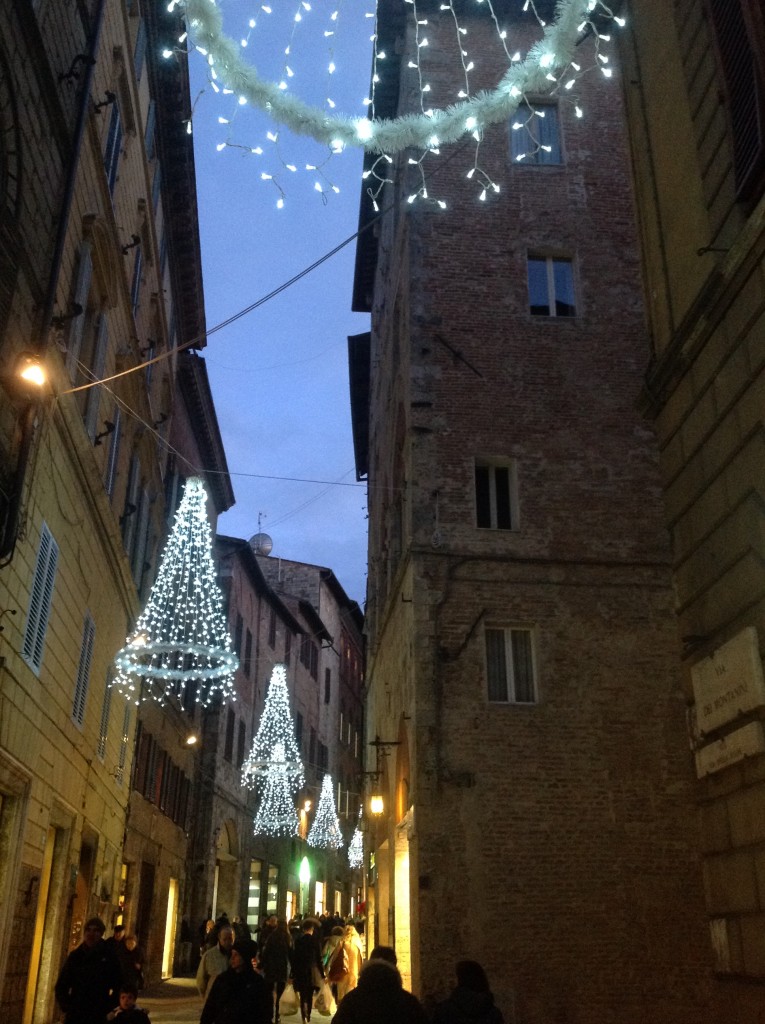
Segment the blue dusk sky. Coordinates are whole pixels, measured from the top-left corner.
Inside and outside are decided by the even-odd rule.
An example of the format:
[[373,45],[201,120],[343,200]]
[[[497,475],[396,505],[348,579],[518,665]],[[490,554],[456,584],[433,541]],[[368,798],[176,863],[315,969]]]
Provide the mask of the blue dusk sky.
[[[350,597],[363,606],[366,583],[366,486],[356,481],[349,402],[347,336],[369,330],[369,316],[350,312],[356,242],[352,243],[273,299],[209,337],[204,353],[236,499],[234,507],[218,519],[218,532],[247,539],[261,529],[273,538],[273,555],[330,567]],[[339,245],[357,230],[362,158],[360,149],[334,155],[313,140],[296,137],[230,95],[216,94],[208,80],[203,56],[190,55],[197,184],[207,324],[208,330],[269,294]],[[273,0],[270,16],[257,4],[231,0],[225,5],[225,31],[238,41],[250,34],[245,54],[261,76],[278,82],[291,66],[290,91],[305,101],[329,110],[327,98],[336,101],[336,112],[365,117],[371,71],[373,20],[364,16],[371,6],[362,0],[305,3]],[[322,165],[322,172],[305,170],[306,164]],[[331,78],[327,69],[331,59],[338,68]],[[278,143],[268,140],[267,132],[278,133]],[[249,152],[261,146],[263,155]]]

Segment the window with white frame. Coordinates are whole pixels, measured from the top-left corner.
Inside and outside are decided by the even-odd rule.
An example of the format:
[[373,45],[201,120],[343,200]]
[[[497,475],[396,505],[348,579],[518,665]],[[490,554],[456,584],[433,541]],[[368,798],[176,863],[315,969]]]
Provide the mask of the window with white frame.
[[510,137],[512,158],[516,162],[537,165],[557,165],[562,163],[559,116],[557,104],[549,102],[520,103],[513,120]]
[[31,590],[29,608],[22,649],[22,656],[27,663],[36,673],[40,671],[55,581],[59,549],[47,525],[43,522],[34,576]]
[[528,275],[529,309],[532,315],[550,317],[572,317],[576,315],[576,306],[574,288],[573,263],[570,258],[530,254],[527,261]]
[[518,529],[517,474],[516,464],[514,460],[505,461],[479,458],[475,462],[475,483],[476,525],[480,528],[486,528],[500,530]]
[[486,626],[485,633],[488,702],[503,703],[532,704],[538,702],[532,631],[526,628]]

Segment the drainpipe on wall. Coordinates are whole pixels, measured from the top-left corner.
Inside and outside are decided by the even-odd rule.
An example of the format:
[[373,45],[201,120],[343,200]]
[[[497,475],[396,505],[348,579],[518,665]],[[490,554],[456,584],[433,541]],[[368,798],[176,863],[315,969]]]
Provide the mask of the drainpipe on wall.
[[[80,160],[90,107],[90,94],[107,0],[98,0],[88,51],[84,58],[85,70],[61,205],[47,289],[36,336],[30,350],[41,356],[45,354],[49,329],[52,321],[67,234],[70,220]],[[21,436],[11,495],[0,541],[0,568],[12,561],[18,536],[21,507],[40,410],[40,400],[30,400],[21,415]]]

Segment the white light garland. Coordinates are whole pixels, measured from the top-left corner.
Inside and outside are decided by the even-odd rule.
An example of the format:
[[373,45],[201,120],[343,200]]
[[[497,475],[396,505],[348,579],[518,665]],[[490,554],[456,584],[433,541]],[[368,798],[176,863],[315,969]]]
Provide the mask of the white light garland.
[[278,742],[273,748],[273,759],[267,770],[262,795],[254,822],[253,835],[282,836],[297,836],[299,832],[299,822],[293,798],[289,772],[285,760],[285,751],[284,744]]
[[[620,24],[603,0],[559,0],[554,22],[544,26],[543,38],[533,45],[523,60],[509,55],[509,66],[496,88],[470,96],[464,88],[465,98],[445,108],[425,109],[419,114],[406,115],[388,120],[333,114],[304,102],[274,82],[263,80],[254,67],[242,60],[242,46],[224,34],[221,11],[214,0],[182,0],[190,32],[196,46],[205,56],[217,79],[226,83],[227,89],[299,135],[307,135],[330,147],[362,147],[370,152],[391,154],[410,147],[432,151],[434,135],[440,144],[447,144],[512,116],[524,94],[548,92],[565,84],[579,73],[573,68],[577,42],[585,28],[592,27],[595,14],[611,17]],[[420,67],[419,52],[426,47],[427,37],[418,33],[426,28],[417,19],[418,39],[416,68]],[[473,66],[463,60],[463,75],[468,76]],[[376,53],[374,66],[376,70],[384,55]],[[452,4],[443,4],[445,8],[454,16]],[[607,77],[611,70],[604,65],[600,68]],[[177,7],[180,0],[171,0],[170,9]],[[421,84],[421,94],[427,92],[424,80]],[[595,30],[596,39],[605,38]]]
[[340,849],[344,843],[335,806],[331,776],[327,773],[323,778],[321,794],[315,818],[307,837],[308,844],[313,847]]
[[286,670],[284,664],[276,664],[272,671],[263,712],[251,750],[242,767],[242,783],[250,788],[258,785],[262,788],[268,785],[270,769],[276,764],[281,769],[292,793],[304,786],[304,771],[299,749],[295,736],[289,705]]
[[217,698],[235,699],[232,676],[238,665],[238,659],[231,649],[231,640],[223,611],[223,603],[212,555],[212,536],[206,509],[207,495],[201,478],[190,478],[187,482],[148,602],[132,633],[114,659],[118,672],[111,685],[136,704],[152,699],[162,704],[169,697],[181,698],[183,685],[194,685],[196,702],[207,705]]

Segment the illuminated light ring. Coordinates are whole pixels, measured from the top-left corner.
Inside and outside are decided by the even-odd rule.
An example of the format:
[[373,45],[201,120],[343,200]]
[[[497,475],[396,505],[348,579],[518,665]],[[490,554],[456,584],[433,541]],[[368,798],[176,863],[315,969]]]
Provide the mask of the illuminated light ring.
[[[235,654],[223,648],[215,648],[201,644],[187,643],[180,646],[177,642],[149,641],[140,645],[128,645],[120,650],[114,658],[114,662],[120,672],[131,675],[174,682],[184,682],[191,679],[206,683],[213,682],[229,677],[236,671],[239,663]],[[154,664],[154,659],[166,655],[179,656],[188,654],[197,655],[213,663],[203,668],[195,665],[175,667],[164,664]]]
[[[409,147],[428,149],[435,134],[440,143],[451,143],[483,126],[503,121],[514,113],[525,93],[550,92],[550,72],[567,66],[573,59],[582,24],[589,21],[595,8],[611,13],[599,0],[560,0],[555,21],[544,28],[543,38],[531,47],[525,59],[510,66],[495,89],[481,92],[470,98],[445,108],[433,110],[431,115],[412,114],[386,120],[327,114],[322,110],[286,93],[275,83],[262,79],[254,67],[242,60],[240,45],[223,33],[222,15],[214,0],[181,0],[194,44],[207,52],[210,65],[229,89],[297,134],[310,136],[334,149],[340,146],[359,146],[372,153],[394,153]],[[171,10],[180,0],[171,0]]]

